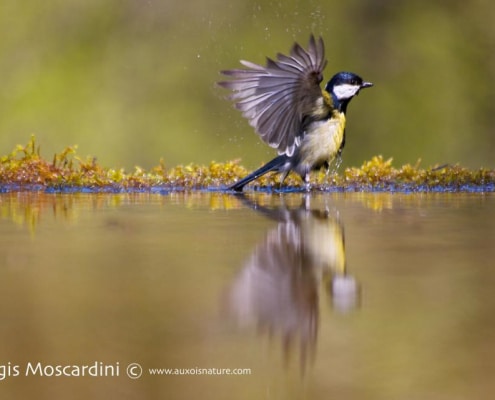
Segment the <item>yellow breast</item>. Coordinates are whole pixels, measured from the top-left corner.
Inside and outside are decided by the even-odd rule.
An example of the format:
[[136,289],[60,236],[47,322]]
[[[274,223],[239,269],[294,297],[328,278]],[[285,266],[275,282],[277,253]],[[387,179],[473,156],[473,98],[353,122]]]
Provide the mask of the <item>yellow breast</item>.
[[331,118],[321,121],[313,122],[308,128],[302,144],[300,153],[301,157],[301,162],[312,168],[321,165],[325,162],[330,163],[335,157],[343,142],[346,119],[344,113],[333,110]]

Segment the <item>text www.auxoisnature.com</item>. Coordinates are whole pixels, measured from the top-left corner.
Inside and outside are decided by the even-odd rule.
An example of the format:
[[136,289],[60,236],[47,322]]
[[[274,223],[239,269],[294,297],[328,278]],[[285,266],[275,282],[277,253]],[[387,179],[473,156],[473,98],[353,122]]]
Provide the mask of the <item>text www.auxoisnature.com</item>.
[[195,367],[197,368],[149,368],[149,374],[152,375],[175,376],[178,375],[251,375],[251,368],[237,368],[233,369],[227,368],[201,368]]

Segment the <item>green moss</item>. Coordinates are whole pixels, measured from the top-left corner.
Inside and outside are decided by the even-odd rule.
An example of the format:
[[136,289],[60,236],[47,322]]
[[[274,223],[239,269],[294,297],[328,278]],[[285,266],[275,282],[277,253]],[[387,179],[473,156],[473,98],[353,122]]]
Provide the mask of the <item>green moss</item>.
[[[19,145],[9,154],[0,158],[0,188],[4,191],[23,190],[70,191],[90,190],[99,191],[148,191],[153,189],[170,190],[188,190],[221,188],[231,184],[249,172],[236,161],[222,163],[212,162],[206,166],[191,164],[166,168],[163,161],[149,171],[136,166],[133,172],[127,172],[122,169],[105,168],[98,164],[95,158],[79,158],[76,153],[76,146],[66,148],[47,162],[42,156],[33,136],[26,146]],[[328,191],[495,191],[495,171],[486,169],[470,170],[457,165],[449,165],[438,167],[421,168],[419,162],[415,165],[405,165],[396,169],[392,164],[392,159],[384,160],[382,156],[375,156],[358,168],[354,167],[345,169],[342,174],[320,172],[313,175],[313,190]],[[260,189],[276,187],[279,178],[276,173],[260,178],[255,184],[255,188]],[[296,175],[290,174],[285,183],[289,188],[302,186],[302,182]]]

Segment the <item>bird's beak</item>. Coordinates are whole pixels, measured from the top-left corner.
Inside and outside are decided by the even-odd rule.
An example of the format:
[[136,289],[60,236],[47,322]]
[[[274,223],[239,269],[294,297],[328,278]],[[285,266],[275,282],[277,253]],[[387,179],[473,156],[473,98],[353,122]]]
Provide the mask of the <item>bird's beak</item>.
[[369,82],[363,82],[361,85],[361,89],[364,88],[372,87],[373,85],[373,83]]

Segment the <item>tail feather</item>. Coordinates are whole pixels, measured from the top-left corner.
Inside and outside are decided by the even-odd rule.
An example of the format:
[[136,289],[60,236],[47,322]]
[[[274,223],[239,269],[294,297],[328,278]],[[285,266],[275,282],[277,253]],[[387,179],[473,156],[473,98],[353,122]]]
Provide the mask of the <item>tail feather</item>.
[[229,187],[230,190],[234,190],[239,192],[243,190],[243,187],[252,181],[271,171],[280,171],[282,167],[286,164],[287,160],[287,155],[280,155],[242,179]]

